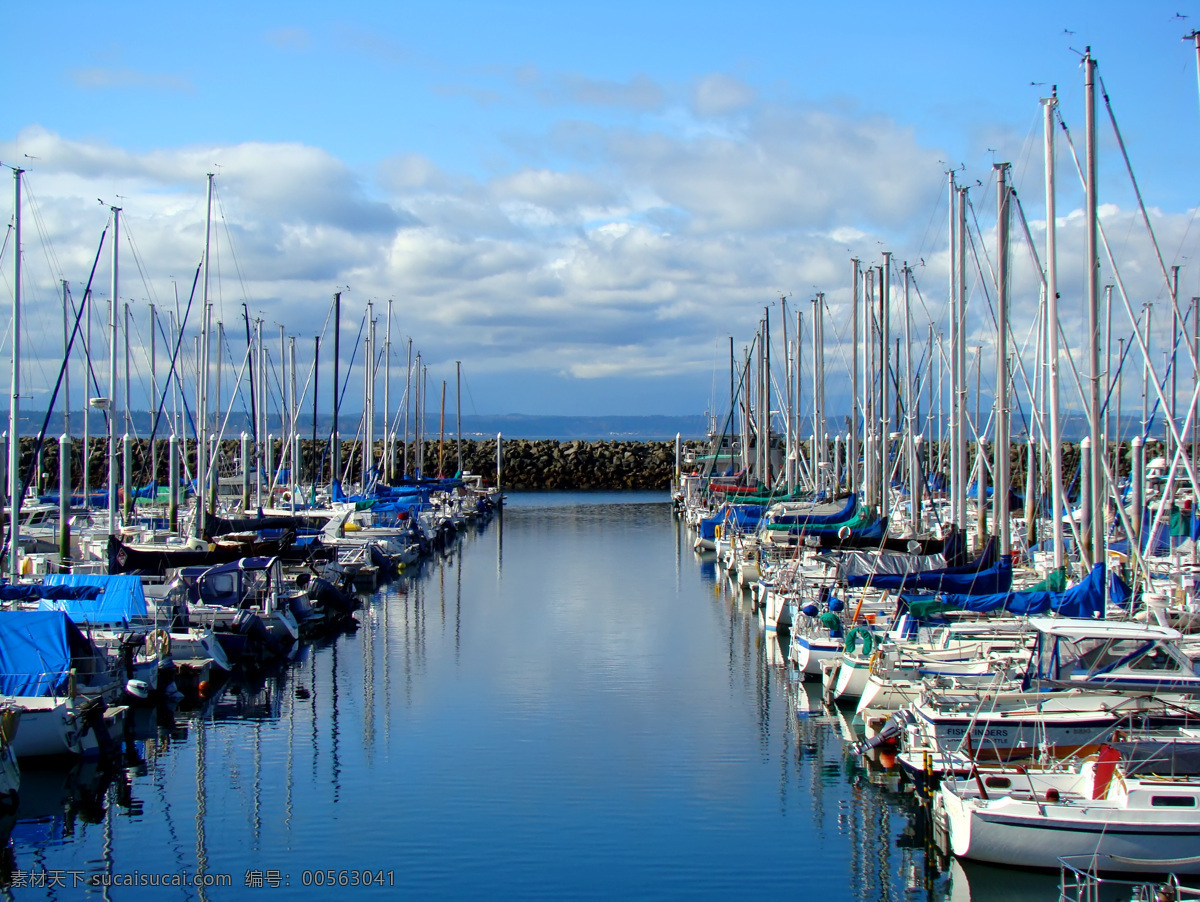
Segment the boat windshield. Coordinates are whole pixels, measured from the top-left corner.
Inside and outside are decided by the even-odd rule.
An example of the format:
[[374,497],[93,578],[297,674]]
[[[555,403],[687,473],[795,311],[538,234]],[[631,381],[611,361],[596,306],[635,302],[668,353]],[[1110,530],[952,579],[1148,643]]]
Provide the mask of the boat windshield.
[[1091,678],[1121,670],[1128,670],[1136,672],[1157,672],[1182,671],[1182,665],[1169,651],[1158,642],[1135,638],[1108,639],[1104,638],[1085,638],[1072,641],[1061,640],[1059,652],[1059,678]]

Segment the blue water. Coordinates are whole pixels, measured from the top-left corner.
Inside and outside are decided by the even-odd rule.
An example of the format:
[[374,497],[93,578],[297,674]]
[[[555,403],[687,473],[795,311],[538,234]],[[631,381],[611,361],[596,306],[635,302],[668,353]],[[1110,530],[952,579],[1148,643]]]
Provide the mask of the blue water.
[[[201,712],[176,712],[173,723],[144,720],[133,760],[112,776],[91,771],[26,773],[7,864],[8,894],[16,898],[219,899],[258,895],[274,900],[327,898],[340,880],[347,898],[736,898],[762,896],[873,900],[960,898],[967,878],[943,873],[925,847],[916,807],[891,774],[873,771],[847,752],[838,718],[808,713],[810,698],[786,675],[784,651],[691,547],[662,494],[517,494],[502,516],[369,600],[356,631],[308,648],[284,670],[231,684]],[[136,888],[85,884],[163,874],[177,881],[205,873],[227,887]],[[65,886],[23,886],[57,872]]]

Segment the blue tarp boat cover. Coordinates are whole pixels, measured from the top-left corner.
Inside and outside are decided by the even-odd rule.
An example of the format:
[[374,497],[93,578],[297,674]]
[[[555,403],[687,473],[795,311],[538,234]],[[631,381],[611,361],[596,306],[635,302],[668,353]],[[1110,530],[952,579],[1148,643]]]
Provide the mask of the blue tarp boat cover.
[[380,484],[375,485],[372,492],[368,494],[347,495],[339,482],[335,481],[331,488],[331,499],[336,502],[350,502],[374,501],[377,503],[393,501],[418,502],[428,502],[430,494],[437,491],[450,491],[465,484],[459,479],[442,478],[444,479],[423,479],[418,483],[395,486]]
[[777,524],[806,525],[816,525],[839,524],[857,514],[858,510],[858,499],[856,494],[847,498],[847,502],[841,511],[826,514],[796,513],[779,515],[770,517],[770,522]]
[[742,533],[752,532],[756,529],[762,516],[764,509],[763,505],[741,505],[726,503],[721,505],[713,516],[701,519],[699,526],[699,537],[710,540],[715,539],[716,526],[722,526],[724,531],[732,531]]
[[863,574],[846,577],[846,584],[850,587],[861,587],[869,585],[879,589],[893,590],[924,591],[970,595],[984,595],[1009,592],[1012,582],[1012,558],[997,559],[995,540],[991,538],[978,558],[968,564],[934,570],[892,574]]
[[93,599],[56,599],[43,598],[39,605],[39,610],[61,611],[67,613],[74,622],[96,625],[109,625],[116,624],[128,626],[133,619],[147,618],[147,607],[140,578],[134,575],[70,574],[49,574],[44,579],[45,586],[94,587],[99,588],[99,596]]
[[90,653],[92,646],[65,613],[57,611],[0,611],[0,695],[43,697],[65,693],[69,684],[73,653]]
[[36,601],[47,598],[54,599],[95,599],[102,593],[98,587],[49,586],[40,584],[6,584],[0,584],[0,601]]
[[[1082,618],[1103,617],[1105,612],[1105,592],[1106,570],[1103,564],[1096,564],[1085,579],[1075,586],[1063,592],[1042,591],[1024,592],[1005,592],[986,595],[948,594],[936,596],[942,607],[978,612],[1004,610],[1016,615],[1029,615],[1053,612],[1065,617]],[[1133,595],[1123,581],[1115,574],[1107,574],[1109,603],[1127,608]],[[909,603],[930,601],[926,599],[913,598]]]

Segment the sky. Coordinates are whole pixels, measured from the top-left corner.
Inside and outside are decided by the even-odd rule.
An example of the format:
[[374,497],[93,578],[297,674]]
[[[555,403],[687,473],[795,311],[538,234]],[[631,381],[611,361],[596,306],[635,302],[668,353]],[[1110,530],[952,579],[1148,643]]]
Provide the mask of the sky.
[[[729,340],[744,349],[768,309],[778,334],[782,298],[809,317],[816,292],[827,300],[827,378],[835,394],[847,382],[851,257],[878,264],[885,250],[914,267],[917,333],[947,332],[947,172],[969,187],[980,248],[995,259],[995,162],[1007,162],[1038,254],[1045,236],[1041,99],[1057,84],[1063,119],[1083,150],[1083,52],[1092,47],[1166,266],[1180,265],[1180,297],[1200,295],[1200,267],[1194,267],[1200,104],[1194,47],[1182,37],[1200,26],[1200,4],[1128,2],[897,3],[628,2],[218,3],[20,4],[7,12],[0,163],[23,168],[23,406],[44,407],[62,355],[61,280],[81,299],[112,206],[122,207],[119,298],[130,306],[133,407],[148,406],[149,306],[183,312],[203,253],[206,173],[215,173],[209,297],[228,337],[226,378],[232,379],[245,351],[243,312],[262,321],[277,382],[281,328],[296,341],[300,385],[309,381],[314,336],[322,335],[322,392],[331,386],[331,297],[342,291],[342,373],[348,409],[361,408],[363,348],[355,347],[371,301],[380,354],[391,310],[391,405],[403,394],[409,341],[426,366],[432,399],[461,367],[464,412],[484,414],[697,414],[727,405]],[[1099,106],[1101,214],[1119,269],[1102,262],[1102,280],[1120,280],[1133,308],[1155,302],[1154,327],[1168,328],[1166,287],[1103,103]],[[1062,317],[1071,344],[1083,322],[1083,191],[1061,140],[1057,168]],[[1037,315],[1039,277],[1027,246],[1014,249],[1014,333],[1019,346]],[[976,274],[967,326],[984,359],[995,338],[983,275]],[[104,332],[111,276],[106,244],[93,284],[97,333]],[[13,296],[11,230],[0,255],[0,295]],[[182,353],[185,372],[199,315],[191,314]],[[1113,338],[1132,329],[1121,305],[1114,312]],[[12,191],[3,190],[0,217],[12,222]],[[94,356],[108,355],[98,333]]]

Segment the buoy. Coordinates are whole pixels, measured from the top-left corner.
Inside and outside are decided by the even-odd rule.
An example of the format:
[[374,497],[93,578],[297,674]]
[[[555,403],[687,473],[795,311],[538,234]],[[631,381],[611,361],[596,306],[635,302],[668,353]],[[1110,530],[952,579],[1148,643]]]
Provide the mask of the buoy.
[[206,680],[201,680],[198,685],[198,693],[201,698],[207,698],[210,690],[210,683]]
[[886,769],[891,770],[895,764],[895,755],[890,752],[880,752],[879,757],[879,764]]

